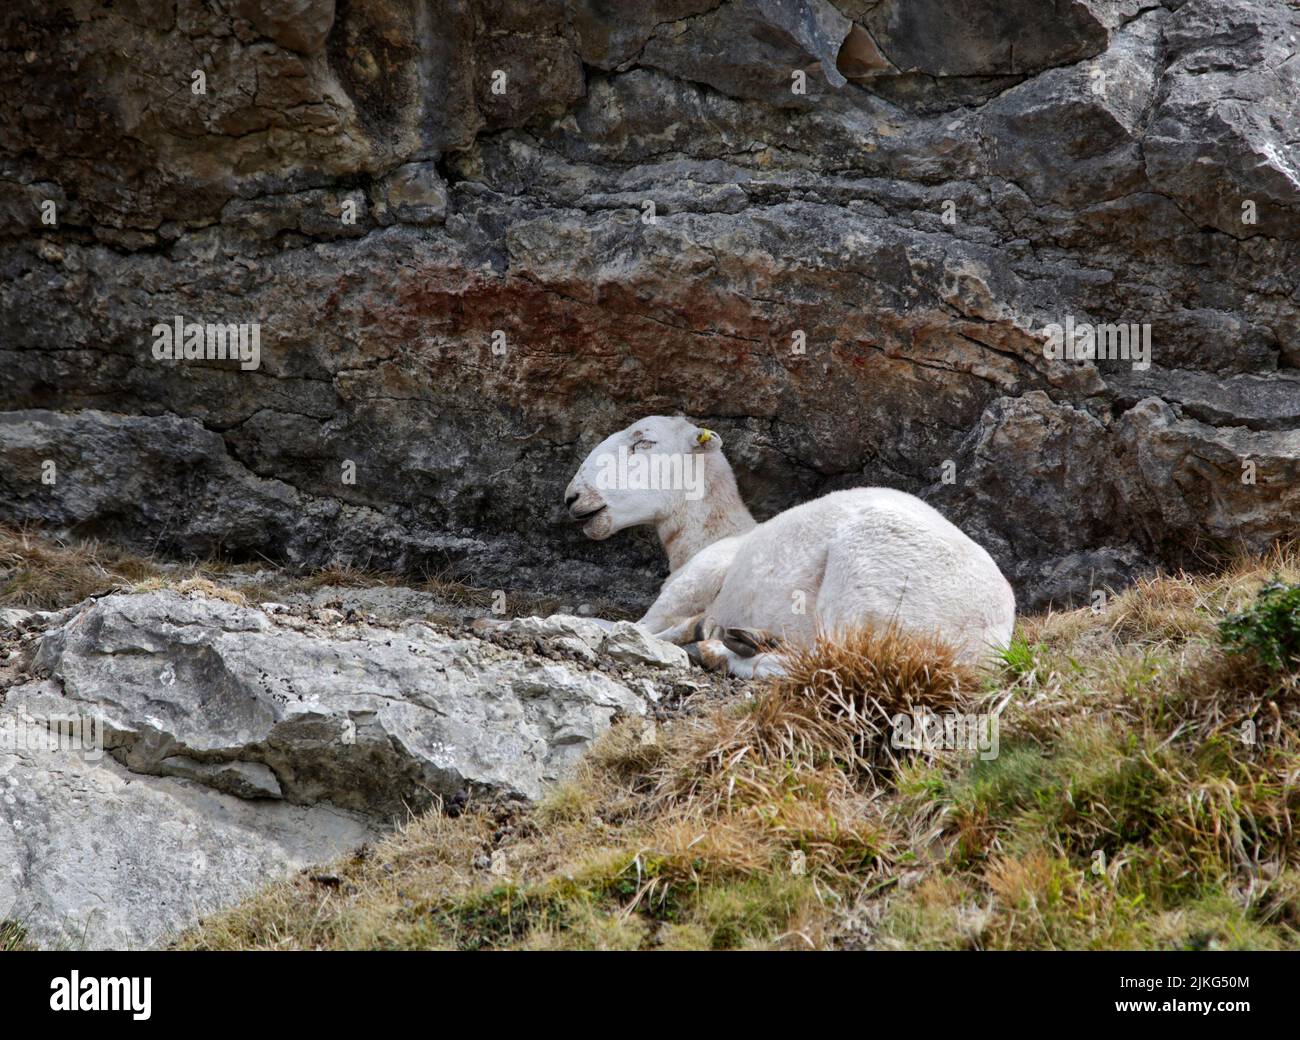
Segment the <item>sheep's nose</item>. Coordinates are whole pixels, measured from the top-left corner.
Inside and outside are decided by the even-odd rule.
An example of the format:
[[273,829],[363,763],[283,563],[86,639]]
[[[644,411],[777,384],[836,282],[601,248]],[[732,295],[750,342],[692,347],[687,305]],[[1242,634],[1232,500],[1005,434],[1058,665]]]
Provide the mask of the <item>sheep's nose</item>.
[[566,507],[572,507],[573,503],[579,498],[579,492],[574,492],[566,496],[565,501]]

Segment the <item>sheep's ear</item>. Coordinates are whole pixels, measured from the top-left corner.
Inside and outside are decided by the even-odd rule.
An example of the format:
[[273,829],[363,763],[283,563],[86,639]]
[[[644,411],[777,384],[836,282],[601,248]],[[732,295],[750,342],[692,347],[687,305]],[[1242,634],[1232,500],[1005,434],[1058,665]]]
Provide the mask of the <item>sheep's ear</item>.
[[694,450],[698,452],[713,451],[721,451],[723,444],[722,439],[715,431],[699,428],[695,435],[695,445]]

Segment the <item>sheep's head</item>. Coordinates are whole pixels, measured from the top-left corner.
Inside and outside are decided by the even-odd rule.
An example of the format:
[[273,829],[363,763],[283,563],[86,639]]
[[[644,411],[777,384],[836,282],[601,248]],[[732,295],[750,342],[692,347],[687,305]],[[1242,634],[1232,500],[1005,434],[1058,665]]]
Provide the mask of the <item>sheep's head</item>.
[[715,432],[699,427],[683,417],[650,416],[603,440],[587,457],[565,491],[565,503],[572,518],[582,523],[586,536],[599,541],[626,527],[657,523],[674,513],[685,501],[704,497],[707,455],[721,451],[722,440]]

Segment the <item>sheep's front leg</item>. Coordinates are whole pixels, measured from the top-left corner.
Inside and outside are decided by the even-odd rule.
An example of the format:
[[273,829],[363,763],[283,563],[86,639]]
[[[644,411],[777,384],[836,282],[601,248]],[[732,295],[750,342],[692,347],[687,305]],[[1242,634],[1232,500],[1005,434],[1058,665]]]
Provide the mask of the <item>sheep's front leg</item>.
[[740,541],[736,536],[720,540],[700,551],[686,564],[667,579],[655,601],[639,623],[660,638],[682,645],[689,645],[716,636],[718,627],[710,621],[709,613],[719,594]]
[[[696,642],[706,637],[705,633],[710,630],[703,614],[685,618],[662,629],[658,630],[650,629],[652,635],[660,639],[680,645],[684,645]],[[639,624],[646,625],[645,618]]]
[[721,575],[716,581],[701,581],[694,575],[678,575],[666,582],[659,596],[638,623],[657,637],[681,645],[697,641],[712,633],[706,614],[714,601],[721,583]]
[[[681,645],[703,637],[694,633],[701,631],[702,615],[687,618],[664,629],[656,631],[647,624],[644,617],[637,623],[648,630],[656,638]],[[612,630],[618,622],[595,617],[584,617],[584,621],[594,624],[607,631]]]

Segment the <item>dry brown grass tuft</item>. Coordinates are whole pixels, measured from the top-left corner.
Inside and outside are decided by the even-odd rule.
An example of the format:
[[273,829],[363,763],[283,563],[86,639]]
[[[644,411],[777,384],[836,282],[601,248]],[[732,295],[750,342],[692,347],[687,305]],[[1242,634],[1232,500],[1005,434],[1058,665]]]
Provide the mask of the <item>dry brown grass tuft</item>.
[[1054,610],[1020,619],[1017,629],[1021,639],[1029,643],[1045,643],[1076,654],[1120,646],[1171,645],[1214,638],[1216,621],[1246,604],[1266,581],[1276,579],[1300,583],[1300,545],[1278,545],[1262,556],[1242,554],[1225,560],[1222,569],[1212,574],[1160,574],[1141,578],[1119,593],[1110,591],[1101,609]]
[[[0,606],[53,610],[71,606],[87,598],[119,591],[152,591],[164,589],[200,593],[238,604],[254,604],[299,595],[310,595],[323,588],[368,588],[399,585],[401,576],[337,563],[305,573],[293,573],[258,564],[235,564],[219,559],[179,561],[129,552],[92,539],[58,537],[36,529],[17,528],[0,524]],[[453,605],[491,605],[491,590],[476,589],[449,579],[430,580],[425,588]]]
[[939,715],[962,710],[978,689],[979,674],[975,668],[958,663],[953,649],[936,638],[906,633],[891,625],[885,628],[864,628],[819,636],[814,645],[786,656],[788,675],[774,681],[744,711],[720,710],[680,726],[671,752],[658,770],[655,797],[674,802],[702,800],[712,807],[732,800],[772,799],[771,783],[783,772],[825,774],[827,769],[845,789],[895,764],[890,738],[891,720],[900,714],[911,716],[926,711]]
[[1185,574],[1169,576],[1163,575],[1140,579],[1134,585],[1113,597],[1104,614],[1108,631],[1115,642],[1154,643],[1183,642],[1193,638],[1207,638],[1213,634],[1213,620],[1207,612],[1208,603],[1204,591],[1194,579]]
[[52,610],[68,606],[88,597],[132,584],[158,575],[161,571],[152,561],[105,546],[95,540],[75,541],[52,538],[37,532],[0,525],[0,605],[31,609]]
[[1230,739],[1263,741],[1274,746],[1300,751],[1300,673],[1272,673],[1246,655],[1203,653],[1195,657],[1195,666],[1183,668],[1173,685],[1178,709],[1191,734],[1203,741],[1222,736]]
[[193,577],[178,581],[155,577],[129,585],[128,592],[151,592],[169,589],[184,595],[195,593],[208,597],[219,599],[237,606],[248,606],[248,600],[242,591],[220,586],[206,578]]

